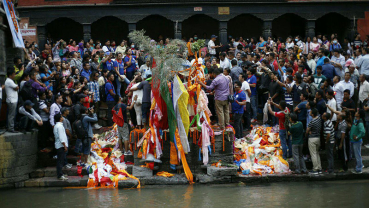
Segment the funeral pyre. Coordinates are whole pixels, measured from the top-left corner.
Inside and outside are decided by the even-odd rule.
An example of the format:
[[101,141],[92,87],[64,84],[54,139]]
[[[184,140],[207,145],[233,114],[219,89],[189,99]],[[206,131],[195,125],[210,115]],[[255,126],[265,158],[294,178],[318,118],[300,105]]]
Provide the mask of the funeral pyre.
[[286,173],[290,172],[288,162],[282,158],[282,152],[281,143],[278,132],[280,128],[277,126],[273,127],[255,126],[252,130],[245,138],[239,139],[234,142],[235,153],[234,156],[235,160],[235,164],[239,167],[243,174],[259,174]]

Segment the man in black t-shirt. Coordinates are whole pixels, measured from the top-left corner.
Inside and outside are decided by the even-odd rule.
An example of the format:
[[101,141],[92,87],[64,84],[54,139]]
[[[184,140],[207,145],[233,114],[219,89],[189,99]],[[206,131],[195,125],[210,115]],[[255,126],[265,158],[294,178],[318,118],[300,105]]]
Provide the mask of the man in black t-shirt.
[[355,112],[355,105],[354,101],[350,98],[350,90],[346,89],[345,91],[344,89],[344,95],[343,102],[341,104],[341,108],[344,110],[349,110],[351,114],[352,118],[354,118]]

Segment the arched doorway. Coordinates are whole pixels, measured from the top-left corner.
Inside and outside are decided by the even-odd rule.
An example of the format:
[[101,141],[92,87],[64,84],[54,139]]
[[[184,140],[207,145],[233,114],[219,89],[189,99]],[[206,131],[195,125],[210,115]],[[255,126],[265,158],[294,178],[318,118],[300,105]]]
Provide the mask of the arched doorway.
[[158,15],[151,15],[137,22],[137,27],[136,25],[137,30],[142,30],[143,28],[146,32],[144,33],[151,38],[157,41],[159,40],[160,35],[162,39],[169,38],[174,38],[174,23],[170,20],[162,16]]
[[286,37],[291,36],[296,36],[298,35],[302,37],[305,37],[306,29],[306,19],[303,18],[295,14],[289,13],[287,13],[277,18],[272,21],[272,35],[275,37],[281,37],[285,39]]
[[214,34],[218,36],[219,34],[219,22],[215,19],[203,14],[199,14],[190,17],[182,22],[182,37],[187,39],[194,36],[195,35],[197,35],[199,39],[210,39],[210,36]]
[[59,18],[54,20],[46,25],[46,33],[49,34],[52,39],[56,41],[62,39],[68,42],[69,42],[70,39],[73,39],[77,41],[77,42],[83,39],[83,26],[79,23],[69,18],[66,18],[62,17],[64,18]]
[[111,16],[107,16],[100,19],[91,24],[91,37],[95,40],[99,40],[103,43],[108,39],[112,41],[112,40],[116,41],[116,43],[118,46],[123,39],[127,39],[128,31],[128,24],[124,21],[116,17]]
[[330,38],[332,34],[337,34],[339,42],[343,42],[343,40],[348,34],[348,29],[350,25],[350,20],[346,17],[342,16],[341,14],[335,13],[329,13],[316,20],[316,32],[321,34],[323,35],[327,35],[329,39]]
[[253,37],[257,38],[258,36],[262,35],[263,24],[262,20],[252,15],[248,14],[242,14],[235,17],[228,21],[228,35],[230,35],[235,38],[243,37],[244,39]]

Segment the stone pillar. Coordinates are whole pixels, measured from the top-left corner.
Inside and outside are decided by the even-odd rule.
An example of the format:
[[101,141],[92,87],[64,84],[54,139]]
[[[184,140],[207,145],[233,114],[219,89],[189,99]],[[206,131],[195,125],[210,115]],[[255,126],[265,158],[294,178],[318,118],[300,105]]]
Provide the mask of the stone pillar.
[[306,24],[306,37],[311,37],[312,39],[315,35],[315,20],[308,20]]
[[263,34],[262,34],[265,40],[267,40],[267,38],[272,36],[272,20],[265,20],[263,23]]
[[38,43],[40,51],[44,50],[46,41],[46,27],[43,25],[39,25],[41,26],[37,26],[38,39]]
[[128,24],[129,32],[135,31],[133,30],[136,30],[136,23],[130,23]]
[[83,38],[86,42],[87,41],[90,39],[91,39],[91,24],[89,23],[83,23]]
[[356,31],[357,33],[357,19],[350,19],[350,23],[348,28],[346,30],[346,36],[351,40],[353,40],[355,37]]
[[182,39],[182,22],[178,21],[177,21],[175,22],[174,23],[174,38],[177,39]]
[[219,39],[220,43],[225,44],[227,44],[227,21],[220,21],[219,24]]
[[5,31],[7,28],[7,26],[3,24],[3,21],[7,21],[4,10],[0,7],[0,81],[3,85],[4,84],[6,72],[6,54],[5,35]]

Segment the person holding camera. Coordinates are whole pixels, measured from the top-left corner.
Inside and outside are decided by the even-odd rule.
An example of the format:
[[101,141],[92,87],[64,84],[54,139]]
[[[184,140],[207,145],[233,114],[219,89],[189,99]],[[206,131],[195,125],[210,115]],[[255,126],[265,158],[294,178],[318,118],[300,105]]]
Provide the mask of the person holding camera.
[[90,153],[91,146],[93,135],[92,127],[92,123],[96,123],[98,120],[96,113],[94,113],[94,109],[92,108],[87,108],[83,106],[84,107],[81,107],[80,113],[82,114],[81,119],[83,127],[87,133],[87,138],[82,140],[82,162],[85,164],[87,161],[88,157]]

